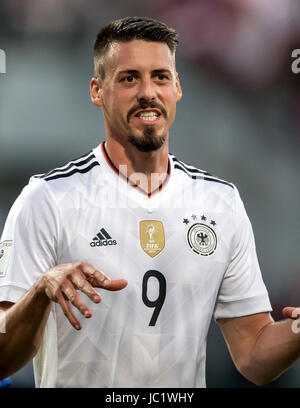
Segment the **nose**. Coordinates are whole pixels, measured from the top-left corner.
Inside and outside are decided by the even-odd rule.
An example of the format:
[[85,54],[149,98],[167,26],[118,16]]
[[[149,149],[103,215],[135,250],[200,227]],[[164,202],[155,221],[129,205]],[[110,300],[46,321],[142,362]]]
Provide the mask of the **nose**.
[[150,101],[155,99],[156,97],[155,84],[150,80],[152,79],[148,77],[146,78],[141,79],[138,90],[137,97],[138,101]]

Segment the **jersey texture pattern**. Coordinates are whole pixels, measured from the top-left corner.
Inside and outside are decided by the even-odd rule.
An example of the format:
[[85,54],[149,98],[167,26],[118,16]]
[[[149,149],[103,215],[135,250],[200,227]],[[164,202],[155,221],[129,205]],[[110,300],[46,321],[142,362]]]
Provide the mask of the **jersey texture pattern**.
[[53,304],[41,346],[34,360],[36,387],[205,387],[206,338],[211,319],[243,316],[272,310],[259,267],[251,225],[237,189],[234,185],[184,163],[169,154],[169,168],[162,186],[153,195],[145,194],[113,169],[103,143],[90,152],[61,167],[42,175],[33,176],[12,207],[5,225],[0,245],[0,301],[17,302],[47,269],[58,264],[83,261],[90,263],[110,277],[127,279],[129,285],[118,293],[96,289],[102,296],[101,304],[93,304],[84,294],[80,295],[93,312],[92,319],[86,319],[75,309],[75,314],[81,322],[82,330],[78,332],[72,327],[57,303]]

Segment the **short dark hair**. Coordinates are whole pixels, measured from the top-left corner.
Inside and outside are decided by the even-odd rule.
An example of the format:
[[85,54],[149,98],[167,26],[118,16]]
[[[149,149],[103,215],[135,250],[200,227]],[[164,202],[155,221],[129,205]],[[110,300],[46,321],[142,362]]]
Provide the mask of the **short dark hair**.
[[103,58],[109,47],[114,42],[128,42],[134,40],[142,40],[166,43],[174,56],[178,42],[178,35],[175,30],[160,21],[146,17],[127,17],[113,21],[104,27],[98,32],[94,45],[94,75],[103,79],[105,74],[104,69]]

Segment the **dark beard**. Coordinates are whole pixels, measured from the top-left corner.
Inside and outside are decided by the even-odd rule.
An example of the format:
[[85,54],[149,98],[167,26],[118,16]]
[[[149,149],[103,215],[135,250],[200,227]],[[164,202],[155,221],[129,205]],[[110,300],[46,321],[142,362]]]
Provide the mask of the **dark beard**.
[[163,145],[166,139],[166,135],[161,135],[163,136],[157,137],[155,135],[155,130],[153,126],[145,126],[142,137],[138,138],[132,135],[128,135],[128,141],[138,149],[139,151],[144,152],[156,151],[157,150]]

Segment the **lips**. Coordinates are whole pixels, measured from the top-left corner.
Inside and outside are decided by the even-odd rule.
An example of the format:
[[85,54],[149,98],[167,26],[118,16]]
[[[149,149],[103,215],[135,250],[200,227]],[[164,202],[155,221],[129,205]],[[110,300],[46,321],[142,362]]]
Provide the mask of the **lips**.
[[149,121],[150,122],[155,120],[161,116],[162,114],[165,118],[167,117],[167,113],[163,106],[160,105],[155,102],[150,102],[152,103],[142,103],[138,106],[134,106],[128,113],[127,117],[128,123],[129,121],[131,116],[137,117],[143,120]]
[[135,115],[135,117],[137,117],[143,120],[151,122],[156,120],[161,114],[158,110],[150,109],[146,110],[139,110]]

